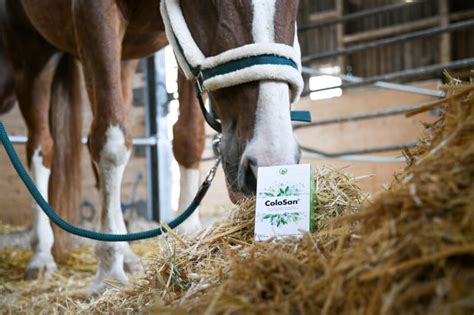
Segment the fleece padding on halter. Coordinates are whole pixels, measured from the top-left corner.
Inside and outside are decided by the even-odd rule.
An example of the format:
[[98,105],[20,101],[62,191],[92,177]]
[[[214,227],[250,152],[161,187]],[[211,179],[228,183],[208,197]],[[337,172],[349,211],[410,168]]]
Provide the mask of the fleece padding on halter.
[[273,80],[286,82],[290,85],[292,93],[292,102],[296,102],[299,98],[303,88],[303,82],[301,74],[300,55],[298,43],[295,36],[294,47],[278,43],[254,43],[231,49],[215,56],[205,56],[194,40],[184,18],[179,0],[162,0],[160,8],[167,36],[180,66],[188,79],[202,79],[203,88],[208,91],[212,91],[249,82],[263,80]]

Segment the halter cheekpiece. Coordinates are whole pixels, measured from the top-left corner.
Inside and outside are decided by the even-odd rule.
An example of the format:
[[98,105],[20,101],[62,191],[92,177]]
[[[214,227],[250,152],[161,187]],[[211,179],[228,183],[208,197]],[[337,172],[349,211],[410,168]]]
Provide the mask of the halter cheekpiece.
[[[287,82],[291,89],[291,97],[292,103],[296,102],[299,98],[304,86],[301,74],[301,64],[299,50],[295,49],[297,42],[296,36],[294,47],[278,43],[254,43],[231,49],[212,57],[205,56],[196,43],[186,23],[181,9],[180,0],[162,0],[160,6],[161,13],[165,27],[166,34],[171,45],[179,65],[187,78],[196,82],[198,95],[204,91],[212,91],[245,83],[263,80],[271,80]],[[310,120],[309,113],[305,112],[292,112],[292,120],[306,121]],[[205,117],[208,121],[214,117]],[[211,121],[211,126],[215,129]]]

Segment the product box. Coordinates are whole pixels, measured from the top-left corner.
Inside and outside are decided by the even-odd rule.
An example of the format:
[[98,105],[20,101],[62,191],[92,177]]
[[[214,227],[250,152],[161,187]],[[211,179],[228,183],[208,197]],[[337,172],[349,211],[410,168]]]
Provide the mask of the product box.
[[291,236],[300,236],[306,231],[314,231],[313,208],[313,183],[311,167],[308,163],[301,165],[287,165],[267,167],[259,167],[258,171],[257,186],[256,214],[255,219],[255,240],[262,241],[273,237],[280,238]]

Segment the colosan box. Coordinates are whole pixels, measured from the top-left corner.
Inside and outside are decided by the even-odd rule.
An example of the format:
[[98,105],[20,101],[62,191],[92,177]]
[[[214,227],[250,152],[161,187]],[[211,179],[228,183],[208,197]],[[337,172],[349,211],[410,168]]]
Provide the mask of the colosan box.
[[258,241],[263,241],[273,237],[277,238],[281,238],[289,236],[300,236],[306,231],[313,232],[314,228],[313,201],[313,183],[311,167],[308,163],[300,165],[287,165],[258,168],[256,209],[255,224],[255,239]]

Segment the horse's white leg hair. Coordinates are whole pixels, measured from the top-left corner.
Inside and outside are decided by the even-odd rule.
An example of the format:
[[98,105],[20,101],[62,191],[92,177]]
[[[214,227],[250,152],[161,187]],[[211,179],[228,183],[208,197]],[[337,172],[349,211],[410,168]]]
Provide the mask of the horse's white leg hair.
[[[34,204],[35,218],[32,240],[32,247],[34,252],[33,256],[28,265],[25,276],[28,279],[37,277],[38,273],[47,272],[53,272],[57,270],[57,267],[51,252],[54,240],[53,232],[50,223],[49,219],[44,213],[40,207],[36,203]],[[31,162],[31,171],[33,180],[41,194],[46,201],[48,200],[48,183],[51,171],[43,165],[43,159],[41,155],[41,148],[37,147],[34,152]]]
[[[189,169],[184,167],[180,165],[180,193],[178,211],[179,216],[190,204],[199,188],[199,181],[200,173],[199,169]],[[191,234],[203,228],[202,227],[199,216],[199,208],[194,211],[194,212],[188,219],[177,228],[177,232],[185,234]]]
[[[100,231],[106,233],[124,233],[126,230],[121,209],[120,198],[122,176],[127,162],[130,156],[130,150],[126,147],[124,135],[121,129],[117,126],[110,126],[106,132],[106,142],[100,154],[100,160],[98,166],[100,181],[100,190],[102,202],[102,211],[100,221]],[[112,242],[98,242],[95,247],[95,251],[98,261],[98,266],[94,288],[95,290],[104,288],[104,279],[111,278],[127,283],[128,279],[124,272],[124,243]]]

